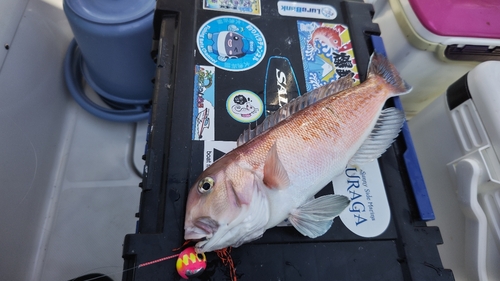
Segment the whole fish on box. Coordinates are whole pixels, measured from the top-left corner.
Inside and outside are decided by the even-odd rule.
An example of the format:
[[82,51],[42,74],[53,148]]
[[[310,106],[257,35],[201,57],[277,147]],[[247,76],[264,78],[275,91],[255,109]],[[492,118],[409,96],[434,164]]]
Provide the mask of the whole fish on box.
[[349,198],[339,195],[327,195],[311,199],[321,189],[344,170],[347,164],[360,165],[378,158],[392,143],[398,134],[405,119],[404,113],[395,108],[382,109],[388,98],[410,92],[411,87],[400,78],[396,69],[381,55],[376,53],[371,56],[367,81],[357,86],[352,86],[352,78],[348,76],[312,91],[292,101],[270,116],[254,129],[245,131],[238,140],[238,147],[219,159],[203,172],[189,192],[185,218],[185,240],[200,240],[196,245],[196,252],[208,252],[231,246],[236,247],[261,237],[266,230],[287,219],[303,235],[313,238],[323,235],[331,226],[333,220],[349,205]]

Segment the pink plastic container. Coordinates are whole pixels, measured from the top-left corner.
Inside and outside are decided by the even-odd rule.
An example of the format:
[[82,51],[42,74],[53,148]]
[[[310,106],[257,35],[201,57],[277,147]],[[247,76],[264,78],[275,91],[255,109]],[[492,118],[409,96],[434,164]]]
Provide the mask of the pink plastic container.
[[379,24],[389,58],[396,66],[405,80],[414,87],[410,94],[401,97],[408,119],[415,115],[428,105],[452,83],[481,62],[491,60],[500,60],[500,2],[496,0],[390,0],[384,1],[378,0],[375,6],[376,10],[374,21]]

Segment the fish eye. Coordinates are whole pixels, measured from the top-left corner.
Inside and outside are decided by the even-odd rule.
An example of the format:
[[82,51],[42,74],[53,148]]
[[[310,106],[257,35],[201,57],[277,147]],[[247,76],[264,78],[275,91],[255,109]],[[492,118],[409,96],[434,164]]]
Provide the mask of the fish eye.
[[198,186],[198,190],[200,193],[204,193],[209,192],[212,188],[214,184],[214,180],[210,177],[207,177],[205,178],[199,182]]
[[233,40],[239,40],[239,36],[235,36],[234,35]]

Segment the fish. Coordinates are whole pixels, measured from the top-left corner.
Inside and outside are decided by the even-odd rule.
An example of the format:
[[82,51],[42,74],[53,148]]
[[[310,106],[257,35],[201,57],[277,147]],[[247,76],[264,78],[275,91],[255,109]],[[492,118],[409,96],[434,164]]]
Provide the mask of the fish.
[[337,49],[341,47],[342,45],[342,41],[338,32],[332,28],[321,26],[323,27],[319,27],[312,33],[311,38],[309,42],[310,45],[315,46],[315,41],[317,40],[326,44],[328,44],[332,47],[336,48]]
[[266,230],[286,220],[300,233],[311,238],[315,238],[327,232],[336,217],[349,205],[350,199],[341,195],[331,194],[313,198],[316,194],[336,176],[342,173],[348,164],[361,166],[380,157],[390,146],[399,133],[405,120],[404,112],[392,107],[384,109],[384,104],[388,98],[408,93],[412,89],[399,75],[395,67],[382,54],[374,53],[371,57],[366,81],[354,87],[352,76],[347,76],[296,98],[269,116],[260,124],[253,129],[245,131],[239,138],[237,147],[220,158],[200,174],[188,192],[184,225],[184,239],[196,241],[195,250],[200,253],[213,251],[231,246],[236,247],[260,238]]

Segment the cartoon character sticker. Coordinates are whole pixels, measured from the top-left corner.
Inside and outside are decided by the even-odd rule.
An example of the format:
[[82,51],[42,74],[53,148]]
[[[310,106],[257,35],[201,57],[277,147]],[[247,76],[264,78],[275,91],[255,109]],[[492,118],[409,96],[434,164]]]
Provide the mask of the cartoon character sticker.
[[213,66],[205,66],[195,65],[195,72],[194,98],[193,109],[193,115],[192,138],[194,140],[214,140],[215,135],[214,130],[214,120],[215,113],[214,109],[215,101],[214,89],[215,69]]
[[202,56],[211,64],[219,68],[230,71],[242,71],[250,69],[254,67],[260,63],[264,57],[266,52],[266,41],[261,31],[253,24],[248,21],[238,17],[230,16],[220,16],[212,19],[204,23],[200,28],[197,34],[197,46]]
[[203,9],[216,10],[228,12],[241,13],[257,15],[261,15],[261,5],[260,0],[204,0]]
[[[223,62],[227,61],[229,59],[235,59],[240,58],[248,54],[253,54],[255,51],[255,43],[245,38],[236,32],[230,31],[222,31],[217,33],[208,33],[207,38],[213,41],[213,44],[208,46],[207,47],[208,52],[213,54],[218,55],[218,59]],[[230,30],[238,30],[233,24],[227,27]]]
[[346,26],[340,24],[336,24],[302,21],[297,21],[305,78],[306,76],[306,89],[309,91],[329,83],[352,73],[355,83],[359,83],[359,75],[356,64],[349,34]]
[[263,110],[263,103],[259,96],[252,92],[247,90],[239,90],[232,93],[228,98],[226,102],[226,108],[231,117],[240,122],[245,123],[249,123],[253,122],[257,120],[261,117]]

